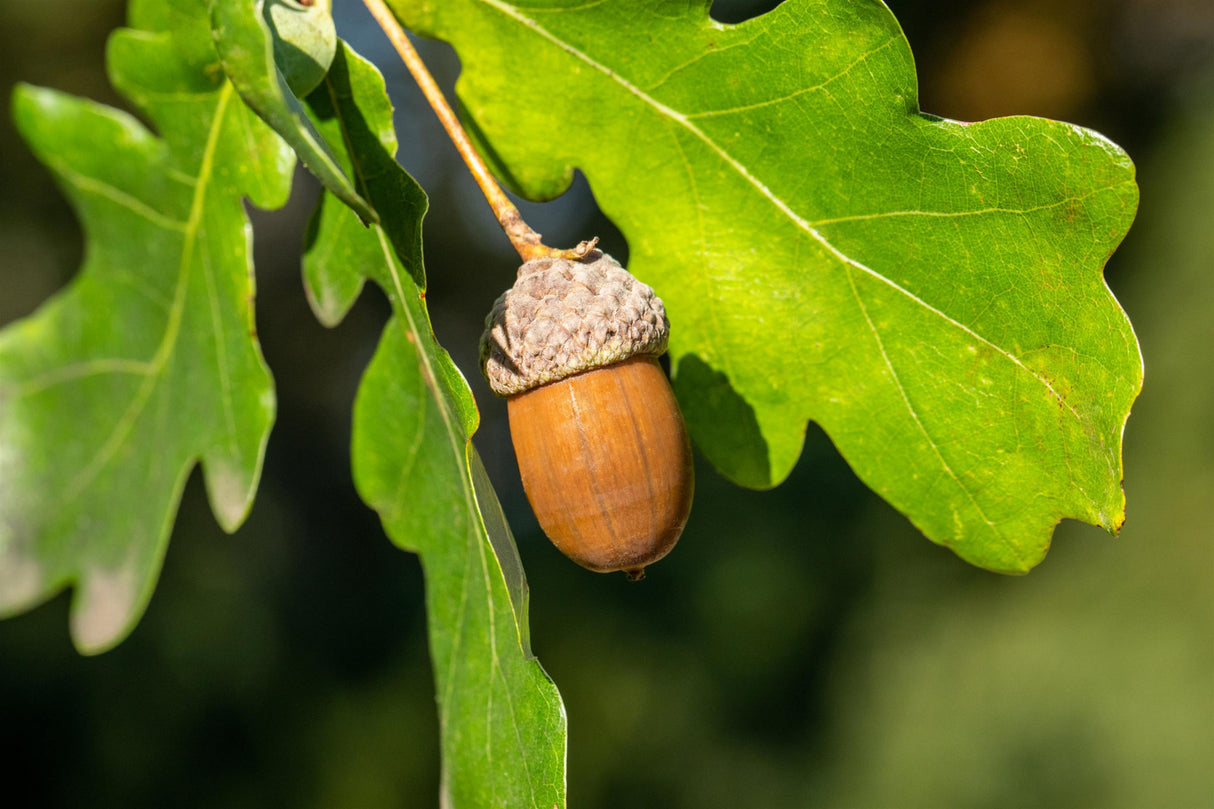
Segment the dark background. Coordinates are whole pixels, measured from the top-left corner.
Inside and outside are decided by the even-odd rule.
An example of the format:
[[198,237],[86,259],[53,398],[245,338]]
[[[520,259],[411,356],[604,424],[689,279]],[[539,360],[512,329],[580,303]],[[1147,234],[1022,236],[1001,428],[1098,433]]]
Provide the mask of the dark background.
[[[484,419],[476,439],[513,526],[530,579],[533,647],[563,693],[569,717],[569,787],[574,807],[1214,807],[1214,533],[1207,514],[1214,500],[1214,4],[1207,0],[891,1],[920,64],[922,109],[964,121],[1020,112],[1064,119],[1100,130],[1127,149],[1140,168],[1140,218],[1105,275],[1136,326],[1146,358],[1148,381],[1126,429],[1127,525],[1120,538],[1066,521],[1047,560],[1028,577],[1008,578],[973,569],[928,541],[858,481],[815,426],[792,478],[771,492],[740,491],[700,463],[696,505],[680,546],[640,586],[583,571],[562,558],[538,532],[516,479],[503,412],[473,369],[482,318],[518,263],[428,111],[356,0],[336,0],[339,32],[382,65],[397,99],[402,161],[432,196],[425,237],[434,328],[473,383]],[[196,474],[187,490],[157,591],[142,622],[120,647],[95,659],[77,656],[67,636],[68,594],[0,626],[0,801],[5,806],[424,807],[437,805],[437,733],[418,561],[390,545],[351,487],[348,458],[350,401],[388,310],[378,291],[369,291],[337,330],[319,327],[301,295],[297,256],[315,187],[303,177],[285,210],[256,213],[259,333],[278,385],[279,409],[257,502],[246,525],[231,538],[215,527]],[[73,277],[82,243],[70,211],[5,119],[0,124],[0,324],[22,316]],[[0,3],[0,85],[30,80],[121,105],[103,76],[103,38],[124,19],[121,0],[46,0]],[[556,245],[598,234],[620,259],[628,249],[580,182],[550,205],[524,205],[524,215]],[[449,88],[459,62],[447,47],[429,43],[423,53]],[[734,22],[775,3],[718,2],[713,15]]]

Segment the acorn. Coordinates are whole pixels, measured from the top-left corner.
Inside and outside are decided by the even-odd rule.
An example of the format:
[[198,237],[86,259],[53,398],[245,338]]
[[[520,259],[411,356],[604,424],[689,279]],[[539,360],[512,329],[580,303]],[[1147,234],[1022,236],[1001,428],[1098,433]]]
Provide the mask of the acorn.
[[644,567],[664,557],[675,545],[686,523],[692,500],[694,480],[690,441],[672,389],[657,359],[666,349],[670,325],[661,300],[610,256],[594,249],[580,260],[548,256],[529,260],[520,267],[515,285],[496,300],[481,341],[481,368],[495,393],[506,398],[511,435],[524,488],[541,528],[559,550],[581,566],[597,572],[625,571],[631,580],[642,579]]

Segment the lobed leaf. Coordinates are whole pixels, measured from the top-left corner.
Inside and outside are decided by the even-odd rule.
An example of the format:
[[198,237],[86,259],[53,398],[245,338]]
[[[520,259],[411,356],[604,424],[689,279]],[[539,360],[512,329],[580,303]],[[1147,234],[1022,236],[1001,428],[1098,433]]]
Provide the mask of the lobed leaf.
[[241,203],[245,197],[263,208],[284,204],[295,159],[282,141],[240,102],[214,57],[204,10],[192,4],[142,0],[131,4],[131,27],[111,35],[107,67],[115,87],[152,121],[160,136],[124,112],[49,90],[20,86],[13,95],[13,119],[38,158],[50,168],[79,216],[86,235],[85,261],[78,278],[32,315],[0,331],[0,617],[28,609],[73,584],[72,637],[79,650],[90,654],[109,648],[129,633],[151,596],[184,482],[200,460],[211,505],[224,530],[235,531],[250,509],[275,408],[272,380],[259,352],[253,320],[250,228]]
[[631,271],[663,295],[672,324],[673,381],[694,440],[712,463],[741,484],[765,488],[785,478],[800,453],[807,421],[819,422],[862,480],[910,518],[925,534],[975,564],[1000,572],[1024,572],[1041,560],[1057,521],[1068,516],[1118,530],[1123,520],[1121,433],[1141,383],[1141,358],[1129,322],[1103,282],[1101,269],[1133,220],[1138,197],[1132,163],[1119,148],[1090,130],[1026,116],[965,125],[919,113],[913,58],[895,19],[878,0],[792,0],[737,26],[711,20],[707,0],[539,0],[522,5],[500,0],[390,0],[395,11],[413,31],[451,41],[465,66],[457,91],[507,179],[531,199],[551,198],[566,189],[575,166],[585,173],[600,205],[629,239]]
[[343,43],[324,82],[306,99],[317,125],[384,224],[363,229],[349,208],[326,194],[312,222],[304,261],[309,297],[323,323],[339,322],[367,277],[384,288],[394,311],[360,386],[355,406],[352,457],[356,485],[363,499],[379,513],[389,537],[401,547],[419,554],[425,573],[429,635],[436,682],[443,755],[443,805],[462,807],[564,806],[565,716],[558,692],[530,651],[527,629],[527,587],[514,541],[470,439],[480,418],[467,383],[433,335],[425,305],[420,230],[426,195],[395,161],[396,142],[391,107],[380,73]]

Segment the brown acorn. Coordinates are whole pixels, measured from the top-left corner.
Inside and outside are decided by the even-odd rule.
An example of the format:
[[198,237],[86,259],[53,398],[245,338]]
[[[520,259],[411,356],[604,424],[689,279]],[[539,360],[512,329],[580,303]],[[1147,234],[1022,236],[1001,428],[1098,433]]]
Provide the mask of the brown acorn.
[[690,442],[673,392],[656,358],[666,350],[669,326],[661,300],[610,256],[594,250],[581,260],[553,257],[532,259],[520,267],[515,285],[498,299],[487,320],[481,343],[481,367],[494,392],[507,398],[511,433],[524,488],[542,529],[561,552],[582,566],[600,572],[623,570],[633,580],[643,577],[643,569],[672,550],[689,516],[694,484]]

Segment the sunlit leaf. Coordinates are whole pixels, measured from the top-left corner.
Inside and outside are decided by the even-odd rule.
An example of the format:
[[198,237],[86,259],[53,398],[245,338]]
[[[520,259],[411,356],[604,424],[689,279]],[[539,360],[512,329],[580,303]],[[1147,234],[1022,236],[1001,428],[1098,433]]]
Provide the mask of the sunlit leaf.
[[1116,531],[1123,521],[1121,432],[1142,380],[1139,352],[1130,324],[1105,285],[1100,271],[1133,219],[1138,197],[1133,166],[1121,149],[1094,133],[1065,123],[1021,117],[965,125],[920,114],[911,52],[892,14],[877,0],[787,0],[769,13],[732,27],[710,20],[707,0],[544,0],[520,5],[497,0],[392,0],[393,8],[413,30],[453,42],[465,69],[457,90],[507,179],[532,198],[551,198],[566,189],[575,167],[584,171],[599,203],[629,239],[631,270],[663,296],[672,322],[671,354],[676,388],[697,447],[725,473],[747,486],[766,487],[783,480],[799,456],[807,420],[821,425],[861,479],[909,517],[926,535],[974,563],[997,571],[1024,572],[1042,559],[1058,520],[1070,516]]
[[264,208],[284,203],[295,158],[280,139],[242,104],[214,57],[204,8],[146,0],[133,4],[130,29],[118,30],[109,41],[109,74],[116,88],[154,123],[158,136],[127,113],[48,90],[19,86],[13,100],[14,121],[37,156],[50,168],[80,217],[87,241],[84,265],[75,281],[30,316],[0,331],[0,616],[27,609],[73,584],[72,639],[83,652],[98,652],[115,644],[129,632],[151,596],[183,486],[194,464],[200,460],[208,494],[219,523],[230,532],[244,520],[252,500],[275,407],[272,383],[259,351],[253,322],[250,230],[241,202],[246,197]]

